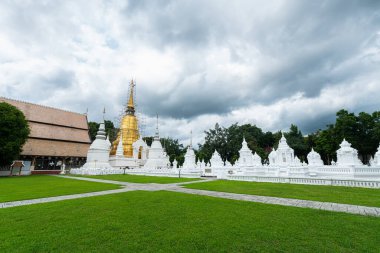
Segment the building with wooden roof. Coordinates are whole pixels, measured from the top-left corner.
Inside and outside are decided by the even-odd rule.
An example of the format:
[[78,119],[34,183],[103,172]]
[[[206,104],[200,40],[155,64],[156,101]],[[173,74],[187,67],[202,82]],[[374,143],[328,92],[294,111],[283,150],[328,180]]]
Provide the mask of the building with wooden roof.
[[26,166],[33,174],[44,173],[50,173],[59,172],[62,164],[69,168],[72,167],[78,167],[84,164],[91,141],[89,135],[89,129],[87,119],[87,115],[63,110],[16,100],[0,97],[0,102],[6,102],[16,107],[23,112],[28,122],[31,132],[24,146],[21,154],[21,158],[24,162]]

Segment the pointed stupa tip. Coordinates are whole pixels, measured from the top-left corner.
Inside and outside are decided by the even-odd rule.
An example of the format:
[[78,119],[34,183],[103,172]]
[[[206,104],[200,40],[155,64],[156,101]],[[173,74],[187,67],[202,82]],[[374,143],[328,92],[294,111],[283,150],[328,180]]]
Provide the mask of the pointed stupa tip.
[[155,138],[153,139],[159,140],[159,133],[158,118],[158,112],[156,115],[156,127]]
[[128,107],[135,107],[135,104],[133,100],[133,89],[135,85],[136,84],[132,81],[134,80],[132,79],[129,85],[130,87],[130,89],[128,90],[130,90],[128,103]]
[[189,148],[192,148],[192,129],[190,133],[191,134],[190,141]]
[[129,97],[127,105],[127,113],[133,113],[135,112],[134,97],[134,88],[135,84],[133,80],[133,78],[130,82],[130,85],[129,92],[130,90]]

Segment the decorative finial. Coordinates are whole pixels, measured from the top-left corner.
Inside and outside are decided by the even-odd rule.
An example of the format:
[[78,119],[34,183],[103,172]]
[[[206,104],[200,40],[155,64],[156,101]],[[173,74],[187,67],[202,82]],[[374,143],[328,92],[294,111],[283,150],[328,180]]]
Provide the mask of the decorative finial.
[[159,139],[159,135],[158,120],[158,112],[156,115],[156,128],[155,139],[159,140],[157,139]]
[[103,114],[103,121],[105,121],[105,116],[106,110],[104,105]]
[[191,135],[190,142],[190,146],[188,146],[192,148],[192,129],[190,133]]
[[130,91],[129,95],[129,99],[127,105],[126,113],[129,114],[130,114],[134,115],[135,111],[134,98],[134,88],[135,84],[133,80],[133,78],[130,82],[130,86],[129,91]]

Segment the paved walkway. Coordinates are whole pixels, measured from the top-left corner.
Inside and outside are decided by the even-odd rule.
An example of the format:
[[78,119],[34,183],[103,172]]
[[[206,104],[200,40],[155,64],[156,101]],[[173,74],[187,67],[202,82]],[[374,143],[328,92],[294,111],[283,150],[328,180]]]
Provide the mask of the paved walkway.
[[123,186],[122,189],[102,191],[98,192],[86,193],[61,196],[10,202],[0,203],[0,208],[6,208],[20,206],[43,203],[97,196],[106,195],[131,191],[141,190],[146,191],[157,191],[164,190],[174,192],[215,197],[220,198],[244,201],[295,207],[316,209],[329,211],[340,212],[363,215],[374,216],[380,217],[380,208],[376,207],[372,207],[324,202],[274,197],[252,195],[231,193],[183,188],[182,185],[193,183],[210,181],[215,179],[168,184],[163,184],[149,183],[145,184],[124,182],[81,177],[59,176],[79,180],[115,184]]

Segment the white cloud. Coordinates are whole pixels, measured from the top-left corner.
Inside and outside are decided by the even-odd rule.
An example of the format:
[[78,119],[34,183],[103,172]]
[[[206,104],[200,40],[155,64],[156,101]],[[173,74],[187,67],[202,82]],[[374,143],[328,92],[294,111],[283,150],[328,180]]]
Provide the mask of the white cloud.
[[343,1],[309,3],[302,1],[224,1],[179,1],[90,1],[28,1],[0,2],[0,95],[81,112],[89,108],[89,120],[100,120],[103,107],[107,107],[107,116],[115,122],[126,101],[129,80],[134,77],[137,81],[137,96],[139,107],[147,119],[146,135],[154,134],[155,124],[154,116],[156,112],[160,114],[161,135],[177,138],[188,144],[191,130],[194,134],[194,142],[202,142],[203,131],[213,127],[217,122],[225,126],[236,122],[256,124],[266,130],[274,131],[287,129],[292,122],[299,125],[304,132],[312,131],[332,121],[336,111],[343,108],[357,112],[379,110],[377,93],[380,87],[378,70],[380,62],[379,16],[376,10],[379,4],[364,1],[350,4]]

